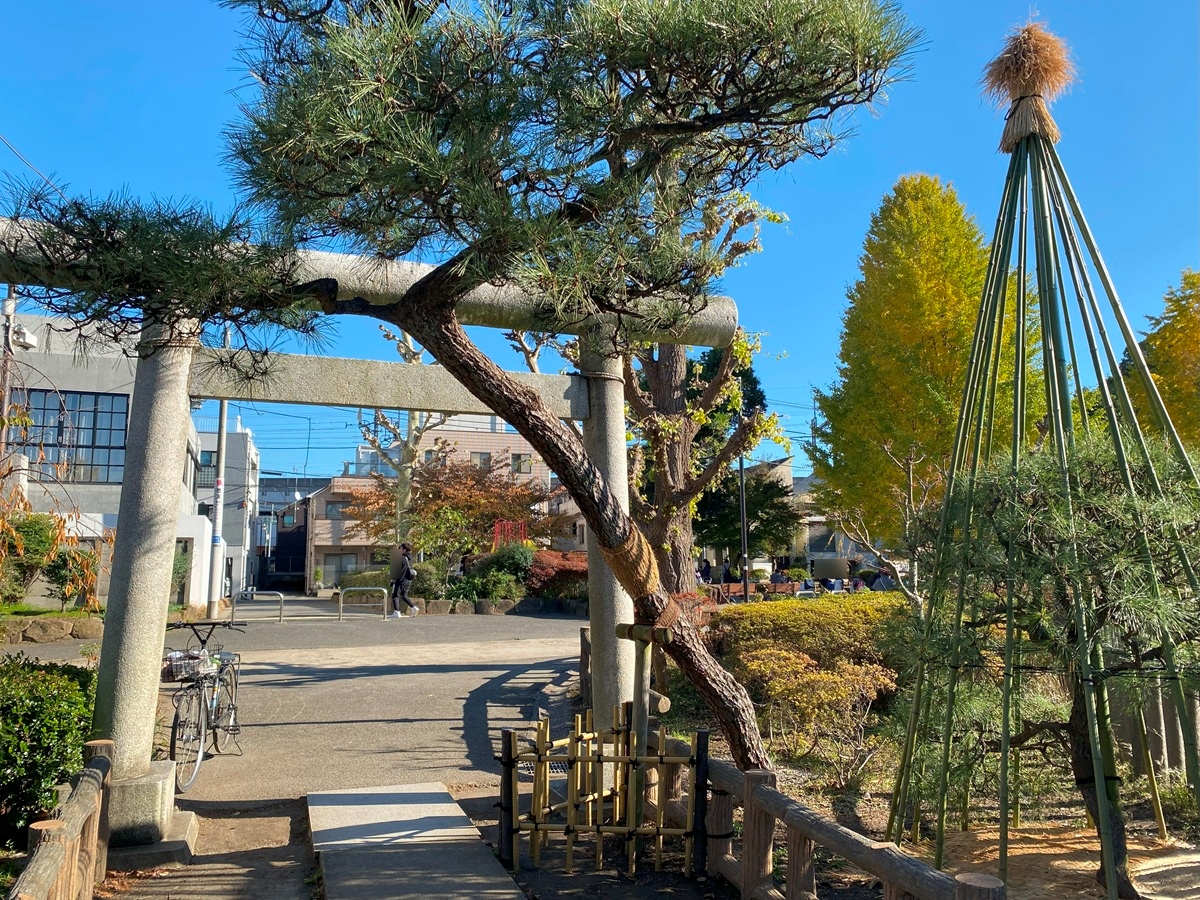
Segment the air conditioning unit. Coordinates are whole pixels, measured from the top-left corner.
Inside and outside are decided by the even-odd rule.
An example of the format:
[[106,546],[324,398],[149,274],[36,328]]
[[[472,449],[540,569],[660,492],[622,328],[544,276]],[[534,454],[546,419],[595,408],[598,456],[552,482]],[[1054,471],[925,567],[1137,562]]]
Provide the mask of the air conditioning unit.
[[12,326],[11,334],[13,345],[23,350],[32,350],[37,348],[38,342],[36,336],[20,323],[17,323]]

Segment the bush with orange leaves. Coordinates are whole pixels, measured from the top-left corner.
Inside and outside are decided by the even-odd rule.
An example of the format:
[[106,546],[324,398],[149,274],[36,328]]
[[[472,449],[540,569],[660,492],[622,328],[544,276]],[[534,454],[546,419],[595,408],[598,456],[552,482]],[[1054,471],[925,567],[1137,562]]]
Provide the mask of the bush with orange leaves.
[[760,725],[771,748],[789,758],[827,767],[830,785],[838,790],[857,789],[882,743],[872,732],[875,703],[896,691],[896,673],[886,666],[879,640],[887,621],[902,602],[897,595],[864,593],[819,599],[754,603],[722,608],[714,618],[713,633],[724,657],[751,693],[759,712]]

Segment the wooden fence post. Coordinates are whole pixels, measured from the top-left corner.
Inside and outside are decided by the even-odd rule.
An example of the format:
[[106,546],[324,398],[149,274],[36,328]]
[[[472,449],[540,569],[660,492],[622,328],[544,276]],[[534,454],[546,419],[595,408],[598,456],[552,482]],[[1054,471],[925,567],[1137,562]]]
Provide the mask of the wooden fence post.
[[[107,863],[107,853],[110,836],[109,817],[109,802],[111,786],[111,768],[114,752],[114,742],[110,740],[95,740],[84,743],[83,754],[85,764],[97,758],[102,758],[108,761],[102,784],[102,789],[98,798],[98,806],[89,838],[90,856],[92,867],[92,884],[100,884],[106,879]],[[90,897],[90,891],[86,896]]]
[[797,828],[788,827],[787,834],[788,857],[785,890],[786,900],[816,900],[816,876],[814,862],[814,846],[813,841],[804,836]]
[[590,627],[580,627],[580,661],[579,682],[580,698],[582,705],[586,708],[590,708],[592,704],[591,653]]
[[513,788],[516,778],[516,762],[513,756],[512,739],[513,731],[504,728],[501,732],[500,760],[502,769],[501,775],[498,832],[498,857],[501,864],[507,870],[516,871],[514,863],[514,828],[519,812],[513,808]]
[[772,854],[775,820],[771,813],[762,808],[754,797],[754,791],[761,785],[774,787],[776,782],[775,773],[766,770],[756,769],[745,772],[743,800],[743,849],[741,896],[744,900],[749,900],[759,888],[771,882],[773,866]]
[[706,819],[707,845],[707,857],[705,869],[709,877],[718,875],[718,862],[731,852],[732,844],[734,799],[731,794],[714,786]]
[[[707,872],[709,864],[709,848],[707,839],[709,798],[708,793],[709,767],[709,730],[700,728],[695,734],[693,741],[693,757],[694,775],[692,788],[694,795],[692,806],[692,821],[685,824],[693,830],[694,862],[691,868],[696,872]],[[732,805],[729,809],[730,823],[728,831],[732,831]]]
[[1006,893],[1004,882],[997,878],[989,875],[978,873],[966,873],[955,876],[955,900],[1004,900]]
[[54,843],[62,845],[64,849],[64,863],[59,869],[56,877],[46,893],[47,900],[75,900],[67,892],[69,885],[68,869],[74,869],[74,860],[65,860],[65,853],[68,843],[65,823],[57,818],[30,823],[28,830],[28,855],[32,858],[37,848],[43,844]]

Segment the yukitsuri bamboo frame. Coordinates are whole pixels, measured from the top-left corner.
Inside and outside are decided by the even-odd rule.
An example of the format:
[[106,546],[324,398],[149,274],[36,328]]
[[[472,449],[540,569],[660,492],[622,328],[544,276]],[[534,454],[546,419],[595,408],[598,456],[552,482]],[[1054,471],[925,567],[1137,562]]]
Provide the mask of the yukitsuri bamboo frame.
[[[928,582],[928,600],[923,611],[926,641],[938,615],[948,615],[952,631],[949,661],[918,660],[911,711],[888,826],[888,836],[899,843],[909,805],[917,736],[934,730],[931,667],[946,665],[935,810],[937,819],[935,865],[942,864],[955,703],[967,629],[964,601],[973,587],[947,536],[972,534],[971,499],[983,466],[990,460],[997,417],[1005,414],[997,395],[1001,376],[1006,308],[1014,313],[1011,441],[993,456],[1005,455],[1011,474],[1030,450],[1025,428],[1028,411],[1026,313],[1034,311],[1025,286],[1035,275],[1046,406],[1045,438],[1059,470],[1060,494],[1069,521],[1078,498],[1069,456],[1076,435],[1103,428],[1111,441],[1125,491],[1161,499],[1165,494],[1149,451],[1142,423],[1160,432],[1190,484],[1200,491],[1200,481],[1165,407],[1052,141],[1036,132],[1010,138],[1006,128],[1005,150],[1010,157],[962,398],[946,492],[950,498],[957,484],[965,489],[967,500],[961,512],[945,507]],[[1103,756],[1112,734],[1103,701],[1105,648],[1092,633],[1097,611],[1083,579],[1064,579],[1076,638],[1073,660],[1085,709],[1107,892],[1111,900],[1118,896],[1107,793],[1117,776]],[[1024,585],[1010,569],[1006,585],[999,784],[1000,874],[1007,876],[1008,827],[1019,819],[1019,755],[1012,743],[1013,721],[1019,719],[1022,628],[1013,611],[1020,590],[1039,591],[1041,584]],[[1200,753],[1175,659],[1175,639],[1165,621],[1159,623],[1161,658],[1183,732],[1185,770],[1191,789],[1200,798]],[[1177,530],[1169,546],[1187,580],[1192,598],[1200,595],[1200,576]],[[1145,531],[1135,528],[1136,543],[1148,587],[1156,600],[1162,591]],[[1133,406],[1126,379],[1141,385],[1148,403],[1148,416]],[[1084,378],[1094,379],[1099,400],[1094,409],[1085,401]],[[1012,109],[1042,92],[1016,91]],[[1105,317],[1115,323],[1123,348],[1110,339]],[[1134,472],[1145,475],[1149,488],[1135,488]],[[1073,559],[1081,545],[1073,535],[1067,551]],[[914,832],[919,821],[919,807],[913,803]]]
[[8,900],[91,900],[94,885],[104,880],[106,870],[108,839],[108,809],[113,741],[97,740],[84,744],[85,766],[67,800],[54,811],[53,818],[29,825],[29,858],[26,867],[7,894]]
[[[519,869],[521,834],[528,833],[530,857],[535,867],[541,864],[541,852],[552,834],[564,834],[566,846],[565,873],[574,873],[576,835],[595,834],[594,859],[597,870],[603,866],[603,834],[625,835],[629,873],[636,871],[638,837],[652,837],[656,871],[662,868],[664,837],[683,838],[686,874],[705,869],[707,798],[708,732],[699,732],[671,755],[660,753],[634,755],[632,747],[632,703],[613,708],[613,729],[595,731],[590,710],[583,716],[576,715],[569,736],[552,742],[549,719],[538,721],[532,751],[521,752],[519,734],[505,729],[501,736],[500,861],[514,872]],[[531,763],[534,771],[529,815],[520,815],[519,764]],[[551,804],[550,787],[552,766],[558,764],[566,768],[566,800]],[[636,803],[630,792],[639,781],[631,774],[640,767],[645,775],[645,803]],[[681,809],[687,827],[670,827],[666,818],[672,805]],[[666,747],[666,732],[659,728],[657,746]],[[565,822],[550,822],[551,817],[561,814]],[[637,808],[642,807],[640,821],[634,822]],[[607,769],[610,786],[604,787]]]

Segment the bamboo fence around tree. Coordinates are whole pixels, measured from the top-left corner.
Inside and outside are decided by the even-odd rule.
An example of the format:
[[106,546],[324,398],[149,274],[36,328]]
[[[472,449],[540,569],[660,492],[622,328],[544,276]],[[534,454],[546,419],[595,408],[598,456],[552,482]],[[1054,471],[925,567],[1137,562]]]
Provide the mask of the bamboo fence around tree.
[[[523,750],[518,732],[504,729],[501,735],[500,861],[515,872],[519,869],[521,834],[529,835],[529,854],[534,868],[541,866],[541,855],[552,835],[565,838],[565,873],[574,873],[578,835],[593,836],[594,863],[597,870],[603,867],[604,835],[624,836],[627,866],[631,876],[636,870],[639,837],[651,839],[656,872],[662,868],[665,837],[682,840],[685,875],[704,871],[706,842],[708,733],[701,730],[692,736],[689,754],[635,752],[633,703],[613,708],[613,728],[594,730],[591,710],[576,716],[568,736],[551,741],[549,719],[538,720],[531,748]],[[687,827],[669,826],[664,819],[669,803],[678,802],[681,791],[686,800]],[[533,772],[529,814],[520,814],[520,768],[527,767]],[[553,780],[563,780],[562,799],[553,801]],[[653,800],[647,813],[641,800],[648,788]],[[659,729],[656,747],[667,747],[665,730]],[[633,776],[639,770],[648,777],[643,780]]]
[[[1165,497],[1142,424],[1161,432],[1179,466],[1198,490],[1200,482],[1161,398],[1054,145],[1060,135],[1045,105],[1071,83],[1073,72],[1064,44],[1035,23],[1016,30],[984,75],[987,91],[1011,103],[1000,149],[1010,156],[963,393],[941,522],[926,583],[922,628],[927,652],[937,623],[949,620],[948,661],[921,652],[888,825],[888,838],[900,843],[908,813],[916,836],[921,806],[915,785],[923,773],[914,769],[919,744],[941,716],[936,784],[936,865],[941,867],[955,733],[956,696],[962,686],[980,586],[972,581],[967,560],[973,536],[972,501],[982,466],[1004,459],[1012,474],[1037,441],[1056,459],[1062,502],[1072,523],[1078,489],[1070,466],[1075,437],[1102,429],[1110,437],[1124,488],[1131,496]],[[1119,896],[1109,807],[1119,798],[1105,688],[1105,649],[1096,632],[1097,613],[1087,583],[1062,585],[1070,601],[1075,644],[1072,663],[1085,706],[1107,893],[1112,900]],[[1013,744],[1014,727],[1021,723],[1022,660],[1031,634],[1015,614],[1016,598],[1046,589],[1041,585],[1021,583],[1010,545],[1003,614],[1004,640],[999,781],[1001,878],[1007,875],[1008,828],[1020,818],[1020,756]],[[1200,773],[1194,724],[1175,656],[1176,635],[1166,621],[1159,623],[1157,651],[1183,731],[1183,753],[1188,784],[1200,800]],[[1155,601],[1163,589],[1144,530],[1133,536]],[[1177,531],[1171,548],[1194,600],[1200,589],[1190,555]],[[1027,433],[1033,396],[1043,391],[1046,415],[1039,425],[1040,437]],[[1040,345],[1042,385],[1029,384],[1030,359]],[[1138,383],[1148,409],[1135,408],[1128,381]],[[1125,361],[1107,329],[1115,321]],[[966,811],[970,771],[960,789]],[[1002,451],[999,433],[1007,423],[1009,440]],[[1081,544],[1072,536],[1067,553],[1076,555]],[[1154,795],[1153,763],[1146,754]],[[951,503],[957,490],[966,502]]]

